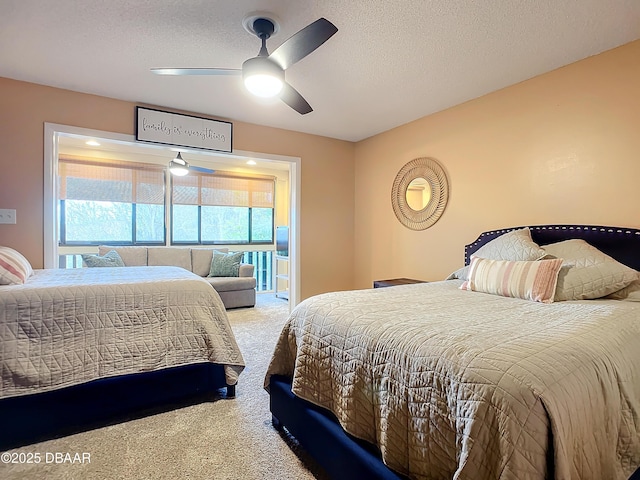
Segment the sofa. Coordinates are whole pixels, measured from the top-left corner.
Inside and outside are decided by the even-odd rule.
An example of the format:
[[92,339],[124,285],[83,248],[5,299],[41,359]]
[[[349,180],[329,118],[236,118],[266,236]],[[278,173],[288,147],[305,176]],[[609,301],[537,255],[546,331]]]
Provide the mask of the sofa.
[[170,247],[116,246],[100,245],[98,254],[103,256],[113,249],[117,252],[125,266],[177,266],[190,271],[202,277],[211,284],[220,296],[226,308],[251,307],[255,306],[256,298],[256,280],[254,276],[254,266],[250,264],[240,264],[239,277],[208,277],[210,270],[214,250],[224,253],[228,253],[228,248]]

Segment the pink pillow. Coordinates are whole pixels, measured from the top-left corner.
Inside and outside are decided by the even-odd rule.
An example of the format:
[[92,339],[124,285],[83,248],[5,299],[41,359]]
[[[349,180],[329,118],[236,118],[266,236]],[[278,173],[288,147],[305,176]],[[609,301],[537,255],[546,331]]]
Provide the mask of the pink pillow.
[[12,248],[0,246],[0,285],[9,285],[24,284],[26,280],[33,272],[31,265],[25,257]]
[[558,278],[558,274],[563,263],[562,259],[531,261],[514,261],[486,259],[472,256],[471,260],[468,280],[461,285],[459,289],[481,292],[508,297],[512,297],[546,303],[553,303]]

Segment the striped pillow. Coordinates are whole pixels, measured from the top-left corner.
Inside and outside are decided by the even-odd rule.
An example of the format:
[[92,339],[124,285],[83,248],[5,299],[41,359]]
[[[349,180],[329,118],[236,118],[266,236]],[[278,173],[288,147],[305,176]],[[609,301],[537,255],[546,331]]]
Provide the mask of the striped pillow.
[[459,289],[475,291],[545,303],[553,303],[559,272],[564,260],[560,259],[533,261],[519,261],[493,260],[472,256],[468,280],[461,285]]
[[0,246],[0,285],[13,285],[24,284],[27,279],[33,272],[32,268],[28,260],[18,252],[12,248]]

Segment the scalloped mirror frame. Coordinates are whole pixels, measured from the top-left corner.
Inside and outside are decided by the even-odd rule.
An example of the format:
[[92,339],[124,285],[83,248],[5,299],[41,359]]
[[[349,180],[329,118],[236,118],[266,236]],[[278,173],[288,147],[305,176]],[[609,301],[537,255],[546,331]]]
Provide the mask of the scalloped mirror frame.
[[[448,202],[449,188],[447,177],[443,168],[437,160],[427,157],[421,157],[410,161],[400,169],[393,183],[391,195],[391,199],[394,212],[399,221],[406,227],[413,230],[425,230],[437,222],[443,213]],[[421,177],[426,179],[431,188],[431,197],[426,206],[420,210],[413,210],[406,201],[407,189],[412,180]]]

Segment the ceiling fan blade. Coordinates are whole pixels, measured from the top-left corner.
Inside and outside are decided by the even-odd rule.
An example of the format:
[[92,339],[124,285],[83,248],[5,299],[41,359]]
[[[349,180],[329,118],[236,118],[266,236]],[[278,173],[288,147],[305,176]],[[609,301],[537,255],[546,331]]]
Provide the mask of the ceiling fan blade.
[[240,69],[206,68],[152,68],[151,71],[156,74],[161,75],[240,75],[243,71]]
[[286,69],[302,59],[319,47],[338,31],[337,27],[324,18],[320,18],[299,31],[288,39],[273,52],[270,54],[269,58],[275,61],[282,69]]
[[302,115],[304,115],[313,111],[312,107],[308,103],[291,85],[285,82],[283,89],[280,95],[282,101]]
[[215,173],[215,170],[209,169],[202,167],[198,167],[190,164],[188,168],[189,168],[189,170],[197,171],[198,172],[211,174]]

